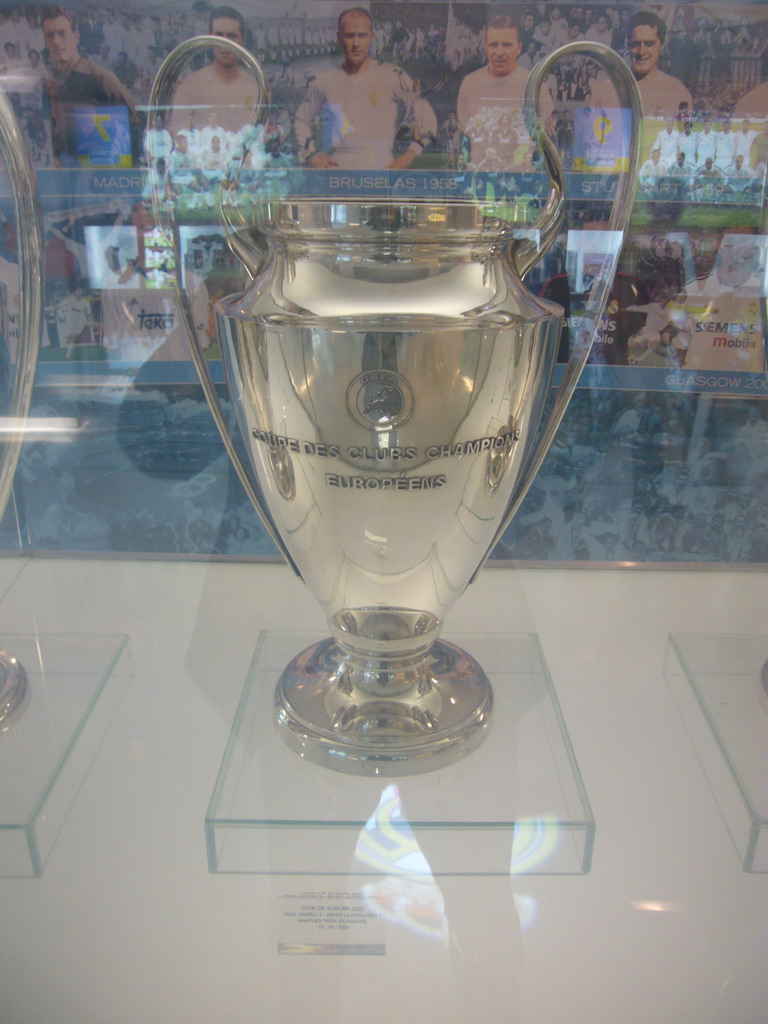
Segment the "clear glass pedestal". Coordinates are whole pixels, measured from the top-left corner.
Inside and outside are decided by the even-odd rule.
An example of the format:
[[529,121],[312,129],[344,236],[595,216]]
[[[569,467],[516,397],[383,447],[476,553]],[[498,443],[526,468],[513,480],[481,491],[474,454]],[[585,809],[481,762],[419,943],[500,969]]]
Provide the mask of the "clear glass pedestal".
[[476,658],[490,679],[494,694],[493,719],[489,735],[479,748],[453,765],[417,776],[370,778],[346,774],[305,761],[282,741],[274,725],[274,689],[282,671],[295,654],[319,638],[315,634],[267,632],[260,637],[210,803],[205,825],[210,871],[228,873],[363,875],[385,873],[424,875],[578,874],[589,871],[595,830],[593,815],[536,635],[465,635],[448,637]]
[[768,872],[768,669],[768,636],[670,634],[664,671],[676,699],[693,746],[746,872]]
[[128,637],[122,634],[100,635],[73,634],[65,635],[3,635],[3,647],[23,665],[27,678],[27,691],[19,709],[2,722],[0,737],[0,877],[28,877],[41,875],[48,856],[110,722],[131,673]]

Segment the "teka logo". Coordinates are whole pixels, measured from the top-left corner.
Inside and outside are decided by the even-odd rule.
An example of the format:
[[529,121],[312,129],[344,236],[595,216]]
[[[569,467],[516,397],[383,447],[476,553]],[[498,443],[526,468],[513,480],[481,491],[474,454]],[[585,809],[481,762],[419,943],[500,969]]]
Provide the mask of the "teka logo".
[[407,381],[393,370],[370,370],[358,376],[352,381],[347,390],[347,407],[350,414],[359,424],[369,429],[387,430],[399,427],[407,421],[413,409],[414,401],[413,391]]
[[140,330],[173,330],[175,322],[175,318],[173,312],[146,312],[143,308],[138,315],[138,322]]

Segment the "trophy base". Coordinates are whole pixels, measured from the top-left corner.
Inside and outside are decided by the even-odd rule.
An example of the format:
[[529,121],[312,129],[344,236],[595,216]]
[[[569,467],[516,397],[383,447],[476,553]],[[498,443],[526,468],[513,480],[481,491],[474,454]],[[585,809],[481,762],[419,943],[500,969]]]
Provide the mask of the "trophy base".
[[[445,641],[436,641],[417,664],[406,673],[388,663],[373,664],[365,674],[360,673],[334,639],[328,638],[306,649],[292,660],[280,677],[275,691],[275,719],[280,735],[288,746],[307,760],[341,772],[368,776],[391,777],[427,772],[450,765],[475,750],[489,733],[492,689],[483,669],[465,650]],[[374,676],[376,686],[364,684]]]
[[27,676],[25,670],[17,660],[7,652],[0,650],[0,731],[4,730],[3,725],[22,705],[27,692]]

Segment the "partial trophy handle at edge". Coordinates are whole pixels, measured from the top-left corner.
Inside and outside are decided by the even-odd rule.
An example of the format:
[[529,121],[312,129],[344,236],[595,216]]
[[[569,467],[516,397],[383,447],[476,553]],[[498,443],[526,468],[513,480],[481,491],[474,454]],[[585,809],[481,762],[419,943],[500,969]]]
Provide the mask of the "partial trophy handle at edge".
[[3,412],[6,423],[0,446],[0,516],[4,513],[11,491],[23,439],[25,421],[30,407],[41,337],[44,275],[42,213],[35,172],[27,153],[27,144],[12,106],[4,92],[0,89],[0,147],[13,188],[17,240],[20,308],[18,341],[15,356],[14,384],[9,405]]
[[[150,177],[152,203],[155,222],[170,227],[175,259],[173,287],[191,354],[204,394],[229,458],[250,501],[273,542],[297,575],[301,575],[291,555],[265,511],[266,505],[257,492],[258,487],[244,465],[228,431],[224,414],[206,359],[198,341],[195,319],[183,282],[183,261],[175,217],[158,195],[157,178],[154,172],[155,162],[151,147],[160,112],[166,112],[171,108],[174,92],[180,75],[192,56],[215,47],[233,52],[255,76],[259,89],[250,124],[255,128],[260,122],[268,93],[266,77],[258,59],[243,47],[229,39],[210,35],[201,35],[181,42],[163,61],[154,80],[149,101]],[[223,201],[220,194],[219,206],[222,217],[230,231],[228,242],[232,248],[232,238],[236,236],[232,205]],[[238,255],[236,245],[233,250]]]
[[[20,315],[13,385],[8,408],[1,411],[5,422],[0,444],[0,517],[4,514],[11,492],[24,436],[25,423],[29,412],[41,338],[44,270],[42,213],[34,169],[28,156],[26,141],[12,106],[4,92],[0,89],[0,149],[12,185],[17,239]],[[12,716],[22,707],[27,691],[27,678],[24,668],[11,653],[0,649],[0,732],[4,731]]]

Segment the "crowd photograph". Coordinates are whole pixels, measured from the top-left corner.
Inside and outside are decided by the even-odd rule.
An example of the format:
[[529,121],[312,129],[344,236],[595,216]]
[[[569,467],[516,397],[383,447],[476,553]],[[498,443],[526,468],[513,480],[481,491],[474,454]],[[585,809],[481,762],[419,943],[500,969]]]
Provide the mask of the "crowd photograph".
[[[659,230],[687,230],[689,248],[696,247],[696,229],[707,227],[716,239],[734,225],[754,233],[768,155],[768,20],[750,5],[660,4],[649,10],[623,5],[492,4],[372,1],[368,6],[344,7],[331,0],[299,0],[279,10],[260,1],[247,7],[212,6],[201,0],[187,9],[175,4],[158,11],[37,4],[7,5],[0,14],[0,82],[17,110],[38,171],[134,171],[129,189],[112,194],[46,195],[47,344],[52,359],[104,356],[115,361],[133,358],[100,329],[103,288],[164,289],[176,256],[157,234],[150,206],[152,190],[183,224],[214,226],[223,190],[246,203],[267,195],[318,192],[365,194],[372,181],[389,190],[405,180],[456,198],[504,199],[534,222],[547,190],[542,153],[529,133],[522,100],[530,70],[566,42],[601,42],[621,55],[636,79],[644,111],[638,205]],[[605,73],[586,57],[572,56],[555,64],[541,89],[541,114],[567,171],[608,175],[617,169],[625,137]],[[712,357],[712,368],[761,369],[758,348],[691,352],[701,279],[716,275],[717,252],[708,245],[710,264],[671,288],[647,276],[638,288],[650,303],[671,308],[672,344],[661,345],[652,325],[611,349],[611,363],[698,367]],[[148,105],[152,83],[161,63],[178,44],[202,33],[225,38],[246,48],[263,65],[268,93],[233,51],[214,47],[194,52],[175,92],[172,107],[150,124]],[[13,313],[15,239],[7,205],[0,205],[0,279],[7,290],[6,321]],[[575,202],[590,184],[575,180],[566,226],[580,230],[587,215],[604,222],[610,205]],[[219,272],[192,282],[192,289],[220,296]],[[116,247],[109,235],[132,223],[135,236]],[[748,302],[729,319],[748,323]]]
[[[215,514],[201,511],[218,480],[214,434],[183,459],[206,414],[174,369],[189,360],[171,280],[180,261],[201,349],[218,359],[214,305],[247,280],[220,223],[219,202],[257,203],[265,198],[316,193],[347,198],[420,187],[420,193],[505,206],[524,228],[538,217],[547,193],[546,162],[522,100],[530,72],[565,43],[602,43],[620,57],[637,83],[643,114],[638,192],[611,295],[590,356],[590,370],[536,486],[496,556],[527,559],[764,561],[768,529],[766,437],[764,301],[768,244],[760,223],[768,161],[768,18],[762,5],[698,3],[621,4],[487,3],[420,0],[371,0],[358,6],[331,0],[172,3],[153,8],[138,2],[104,8],[91,3],[7,3],[0,6],[0,83],[19,117],[40,183],[45,215],[45,329],[40,360],[50,368],[78,366],[125,374],[130,385],[101,389],[86,415],[120,423],[126,439],[114,459],[127,474],[180,458],[181,513],[170,516],[162,487],[139,508],[99,509],[99,472],[94,470],[89,507],[79,507],[95,453],[31,448],[23,469],[30,492],[53,487],[61,497],[33,527],[51,548],[90,543],[177,551],[266,554],[271,547],[231,481],[229,503]],[[572,55],[552,65],[539,94],[541,121],[563,161],[568,197],[562,232],[525,281],[530,289],[564,307],[560,360],[567,360],[593,280],[599,275],[616,175],[624,171],[625,124],[607,73],[589,56]],[[0,197],[0,332],[7,359],[14,357],[18,326],[17,231],[9,199]],[[233,49],[211,43],[192,53],[168,109],[151,118],[150,94],[157,71],[176,46],[202,34],[243,46],[263,67],[265,86]],[[179,230],[156,221],[152,194]],[[55,388],[40,392],[42,403],[68,400]],[[702,518],[729,526],[727,546],[723,529],[700,529]]]

